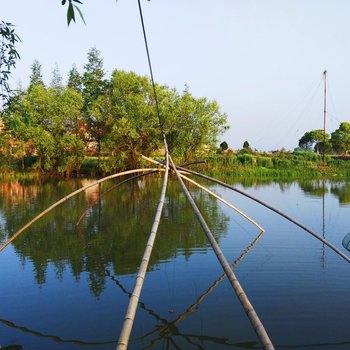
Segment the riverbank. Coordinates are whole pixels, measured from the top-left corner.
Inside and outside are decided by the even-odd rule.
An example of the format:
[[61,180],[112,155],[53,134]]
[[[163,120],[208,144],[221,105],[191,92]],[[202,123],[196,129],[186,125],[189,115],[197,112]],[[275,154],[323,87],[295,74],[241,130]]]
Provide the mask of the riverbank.
[[[197,170],[212,176],[253,177],[295,178],[300,177],[320,178],[323,177],[350,177],[350,156],[346,155],[337,155],[331,156],[327,154],[323,160],[322,155],[311,152],[296,152],[290,153],[286,152],[266,153],[228,153],[216,154],[207,157],[202,164],[191,165],[191,169]],[[99,168],[98,157],[85,157],[80,167],[70,172],[59,173],[39,172],[29,166],[25,167],[24,171],[15,164],[0,169],[0,176],[8,178],[17,178],[21,177],[26,178],[45,176],[72,177],[102,177],[112,173]],[[140,161],[140,167],[146,167],[150,164]],[[175,160],[176,164],[181,164],[182,160]],[[116,169],[115,173],[125,169]]]

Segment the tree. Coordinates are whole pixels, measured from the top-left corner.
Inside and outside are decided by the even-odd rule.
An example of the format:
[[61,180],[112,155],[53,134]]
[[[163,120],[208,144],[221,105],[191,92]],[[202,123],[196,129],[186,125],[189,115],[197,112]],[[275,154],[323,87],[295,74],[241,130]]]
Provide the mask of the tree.
[[31,73],[29,85],[29,89],[30,89],[35,86],[40,86],[38,85],[44,86],[43,78],[42,73],[42,67],[40,63],[37,59],[35,59],[31,67]]
[[302,149],[309,150],[314,149],[315,152],[320,153],[321,153],[329,148],[328,142],[329,140],[329,136],[330,135],[326,134],[326,145],[324,145],[324,132],[321,128],[317,130],[313,130],[305,133],[299,141],[299,147],[304,148]]
[[51,87],[47,88],[43,85],[34,85],[16,99],[12,99],[4,114],[5,127],[10,131],[10,137],[15,148],[14,147],[13,158],[23,159],[27,154],[36,157],[37,161],[34,167],[40,171],[49,171],[70,172],[74,169],[78,169],[82,163],[84,152],[84,146],[81,127],[83,123],[81,110],[83,105],[81,95],[70,88],[63,88],[59,90]]
[[51,87],[57,89],[57,90],[61,90],[63,87],[62,80],[62,76],[59,70],[57,63],[56,63],[54,68],[52,72],[51,80],[50,85]]
[[78,71],[75,64],[73,66],[69,72],[68,75],[68,79],[67,86],[77,92],[80,93],[82,92],[82,78]]
[[107,81],[104,79],[105,73],[103,66],[103,60],[101,57],[101,53],[95,48],[91,48],[89,51],[87,56],[88,60],[84,67],[84,72],[82,78],[83,88],[82,93],[84,104],[83,109],[86,123],[88,128],[87,133],[89,136],[88,143],[96,143],[96,150],[98,157],[98,165],[100,165],[101,147],[102,138],[101,135],[101,122],[106,116],[103,115],[104,112],[108,113],[106,107],[108,103],[109,96],[108,98]]
[[110,85],[110,97],[113,108],[112,116],[113,126],[110,134],[106,143],[108,153],[112,155],[110,166],[122,168],[137,166],[140,160],[140,153],[148,154],[159,148],[161,137],[158,121],[155,110],[151,81],[146,77],[142,77],[132,72],[127,72],[115,70],[112,74]]
[[11,91],[8,82],[12,69],[15,68],[17,59],[20,59],[20,56],[16,49],[16,45],[20,40],[19,36],[15,32],[12,24],[2,21],[0,23],[0,88],[0,99],[2,102],[6,101]]
[[228,149],[228,145],[226,141],[223,141],[220,145],[220,149],[223,151],[227,150]]
[[244,141],[242,148],[240,151],[240,153],[253,153],[253,151],[250,146],[248,141]]
[[335,152],[340,153],[349,153],[350,149],[350,123],[348,122],[342,122],[337,130],[334,131],[331,135],[331,143],[333,148]]
[[217,101],[209,101],[205,98],[201,98],[197,99],[192,96],[187,89],[180,95],[174,90],[168,89],[168,96],[165,100],[168,110],[164,110],[165,119],[164,128],[170,152],[179,157],[182,157],[186,162],[195,156],[205,155],[210,151],[216,149],[216,145],[218,141],[218,137],[228,129],[227,120],[227,114],[221,113]]
[[105,92],[107,85],[106,79],[104,81],[105,72],[103,66],[103,60],[101,57],[101,52],[94,47],[89,50],[87,56],[88,62],[84,66],[84,72],[82,77],[83,89],[82,93],[84,100],[84,107],[86,111],[89,107],[89,105],[101,95]]

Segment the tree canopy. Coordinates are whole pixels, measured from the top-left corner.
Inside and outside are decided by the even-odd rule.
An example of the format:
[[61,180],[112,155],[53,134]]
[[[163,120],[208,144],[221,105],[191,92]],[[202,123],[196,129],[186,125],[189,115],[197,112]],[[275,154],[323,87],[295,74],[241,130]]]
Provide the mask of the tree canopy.
[[329,134],[326,134],[326,143],[324,148],[324,133],[322,129],[314,130],[305,133],[299,141],[299,147],[308,150],[313,150],[318,153],[323,153],[324,149],[328,153],[335,153],[340,154],[345,153],[345,154],[350,152],[350,122],[341,122],[338,128],[329,136]]
[[331,135],[331,142],[333,149],[336,153],[349,153],[350,151],[350,123],[348,122],[342,122],[337,130],[334,131]]
[[[30,83],[27,89],[17,92],[11,99],[3,114],[4,129],[0,134],[0,138],[7,140],[0,149],[0,163],[11,165],[14,161],[44,172],[71,172],[79,169],[85,156],[97,156],[99,170],[109,172],[139,166],[141,154],[161,155],[163,151],[161,132],[156,112],[154,96],[151,81],[147,76],[140,76],[133,72],[114,70],[110,77],[106,77],[100,52],[93,48],[89,50],[83,72],[79,73],[74,65],[69,73],[67,84],[62,84],[62,78],[57,67],[53,69],[50,86],[44,86],[40,63],[36,60],[31,67]],[[168,141],[169,149],[176,158],[186,160],[215,151],[218,138],[228,127],[226,114],[222,113],[216,101],[210,101],[205,98],[196,98],[186,89],[182,93],[165,85],[156,85],[160,111],[164,122],[163,129]]]
[[[308,150],[313,150],[318,153],[322,152],[324,149],[324,133],[322,129],[317,129],[319,130],[313,130],[305,133],[299,141],[299,147]],[[329,136],[330,135],[326,134],[326,145],[329,140]]]

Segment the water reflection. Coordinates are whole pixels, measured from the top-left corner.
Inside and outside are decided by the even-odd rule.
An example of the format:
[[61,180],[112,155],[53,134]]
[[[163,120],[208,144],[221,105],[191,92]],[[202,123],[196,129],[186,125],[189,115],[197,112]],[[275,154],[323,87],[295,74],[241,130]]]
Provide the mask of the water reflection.
[[[77,281],[83,272],[88,272],[92,293],[98,297],[105,288],[106,278],[105,270],[110,267],[116,275],[134,274],[137,270],[147,241],[160,191],[161,176],[150,176],[125,184],[101,197],[101,193],[108,191],[115,183],[93,187],[84,194],[75,197],[43,218],[13,243],[14,250],[24,263],[28,260],[33,264],[35,280],[39,284],[45,284],[49,264],[53,264],[57,279],[61,279],[67,269],[71,270]],[[205,236],[195,221],[186,199],[177,183],[172,183],[169,187],[159,234],[156,243],[149,269],[154,269],[160,262],[169,260],[180,253],[189,258],[194,248],[207,248],[208,244]],[[54,181],[47,179],[39,183],[22,183],[18,181],[5,183],[1,185],[1,211],[5,219],[4,227],[1,231],[1,242],[5,239],[37,214],[63,196],[86,184],[79,181]],[[224,215],[215,199],[192,188],[195,199],[207,220],[216,228],[217,240],[226,232],[228,217]],[[75,225],[88,203],[92,203],[99,199],[97,206],[91,206],[78,227]]]
[[[160,177],[151,175],[116,188],[116,183],[105,184],[93,187],[68,202],[45,217],[26,233],[14,242],[14,249],[24,264],[27,259],[33,263],[35,279],[39,285],[45,283],[48,264],[53,264],[58,279],[62,279],[65,271],[69,267],[77,281],[83,271],[88,271],[92,292],[97,296],[105,289],[105,269],[110,266],[117,275],[136,273],[152,221],[152,211],[157,203],[160,187]],[[90,180],[65,180],[44,178],[24,181],[2,181],[0,185],[0,218],[0,241],[3,242],[20,227],[59,198],[87,184]],[[194,248],[208,248],[208,243],[199,226],[194,223],[192,211],[187,209],[187,201],[178,185],[172,183],[169,187],[160,230],[167,233],[158,235],[156,246],[156,252],[151,260],[150,270],[160,262],[170,259],[181,251],[188,259]],[[320,198],[329,192],[338,199],[340,204],[350,204],[350,181],[321,180],[298,180],[282,181],[265,178],[248,178],[230,181],[240,183],[246,188],[251,187],[268,186],[275,182],[283,192],[296,182],[302,191],[306,194]],[[228,219],[222,212],[216,200],[191,186],[196,202],[204,211],[204,217],[216,230],[218,239],[225,233]],[[325,235],[325,228],[323,223],[323,235]]]
[[253,187],[257,188],[262,187],[267,187],[276,184],[280,188],[281,192],[287,191],[293,184],[297,184],[302,191],[306,194],[313,196],[320,199],[324,194],[331,193],[334,197],[338,199],[339,203],[345,205],[350,204],[350,183],[349,179],[341,179],[341,180],[330,178],[325,179],[293,178],[280,178],[266,177],[256,178],[252,177],[242,178],[243,177],[237,178],[227,177],[223,176],[222,181],[235,185],[239,184],[246,189]]

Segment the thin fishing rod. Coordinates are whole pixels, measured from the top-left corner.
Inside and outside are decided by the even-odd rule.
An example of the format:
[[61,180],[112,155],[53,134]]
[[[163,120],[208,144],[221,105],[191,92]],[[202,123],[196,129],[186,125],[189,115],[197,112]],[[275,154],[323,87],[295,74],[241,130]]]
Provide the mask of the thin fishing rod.
[[159,124],[160,129],[161,129],[163,140],[163,142],[167,145],[166,139],[165,136],[163,129],[163,124],[161,120],[158,99],[156,91],[154,79],[153,75],[153,71],[151,61],[149,50],[147,37],[145,27],[141,5],[140,0],[138,0],[138,4],[143,33],[147,56],[150,73],[153,90],[154,95],[155,99],[156,108]]

